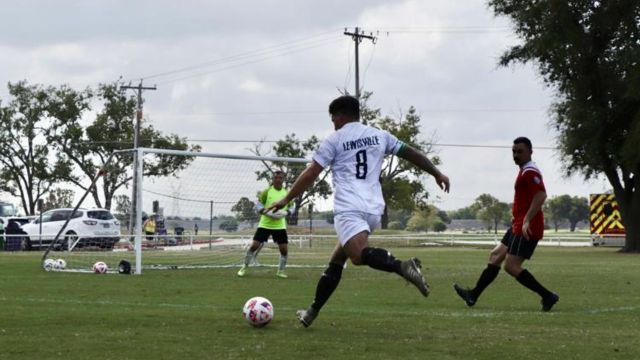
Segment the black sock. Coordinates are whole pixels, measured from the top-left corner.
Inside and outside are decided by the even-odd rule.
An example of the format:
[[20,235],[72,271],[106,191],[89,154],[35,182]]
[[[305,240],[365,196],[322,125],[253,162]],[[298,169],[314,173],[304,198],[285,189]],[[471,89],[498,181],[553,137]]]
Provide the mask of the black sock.
[[477,300],[486,287],[490,285],[496,278],[500,270],[500,266],[492,264],[488,264],[486,269],[482,273],[477,282],[475,288],[470,291]]
[[519,283],[531,290],[537,293],[543,298],[548,298],[552,293],[539,283],[535,278],[529,271],[525,269],[515,278]]
[[367,247],[362,250],[361,256],[363,264],[375,269],[384,271],[389,272],[394,272],[401,275],[401,261],[395,259],[395,258],[391,253],[384,249],[378,248]]
[[344,266],[342,264],[330,263],[328,267],[322,275],[318,282],[316,289],[315,297],[311,307],[318,312],[328,300],[338,285],[341,279],[342,271]]

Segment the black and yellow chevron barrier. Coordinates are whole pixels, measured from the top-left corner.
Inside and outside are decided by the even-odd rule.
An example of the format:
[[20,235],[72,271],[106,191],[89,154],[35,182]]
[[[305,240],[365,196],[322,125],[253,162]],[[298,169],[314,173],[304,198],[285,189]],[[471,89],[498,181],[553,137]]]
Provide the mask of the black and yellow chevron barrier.
[[590,216],[591,234],[605,235],[606,234],[624,234],[625,232],[622,222],[618,205],[613,194],[590,194]]

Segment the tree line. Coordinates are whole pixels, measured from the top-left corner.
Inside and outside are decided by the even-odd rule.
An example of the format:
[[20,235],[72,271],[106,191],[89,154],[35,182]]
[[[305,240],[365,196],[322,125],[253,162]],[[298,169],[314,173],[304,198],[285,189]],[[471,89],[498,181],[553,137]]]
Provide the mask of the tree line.
[[[539,1],[489,0],[488,4],[496,15],[510,20],[519,42],[505,51],[498,62],[502,67],[524,62],[533,64],[546,85],[555,92],[554,102],[550,109],[550,125],[556,132],[560,158],[568,175],[581,173],[586,179],[602,176],[606,177],[616,198],[626,233],[624,252],[640,252],[640,112],[640,67],[638,61],[640,50],[640,2],[623,0],[597,1],[568,0],[564,1],[547,0]],[[109,208],[115,191],[131,180],[128,172],[132,159],[124,155],[117,159],[117,164],[107,170],[101,189],[90,189],[82,176],[93,177],[109,153],[131,146],[135,100],[121,91],[117,84],[100,85],[97,89],[73,90],[66,86],[46,87],[21,82],[8,85],[12,98],[7,105],[0,103],[0,190],[20,198],[24,209],[30,214],[34,213],[36,203],[60,181],[71,183],[90,192],[98,206]],[[385,165],[381,180],[388,206],[383,217],[383,226],[389,226],[390,211],[412,211],[417,207],[426,212],[428,192],[408,164],[392,157]],[[429,141],[421,142],[417,136],[419,117],[413,106],[401,117],[382,117],[379,110],[364,106],[362,114],[364,119],[372,118],[371,124],[394,131],[396,136],[431,156],[436,164],[438,158],[429,151]],[[148,125],[141,134],[141,146],[198,150],[198,146],[188,146],[184,138],[174,135],[164,136]],[[187,167],[190,158],[177,163],[159,156],[156,163],[145,164],[145,174],[152,176],[168,175]],[[79,119],[91,109],[96,113],[90,126],[83,127]],[[103,106],[93,109],[93,102],[99,102]]]
[[[107,165],[107,160],[114,151],[134,148],[134,119],[137,104],[135,97],[126,93],[117,83],[101,84],[95,89],[75,90],[65,85],[57,86],[47,86],[20,81],[8,84],[10,100],[6,103],[0,100],[0,191],[19,199],[26,215],[36,214],[38,200],[48,200],[47,206],[67,205],[72,194],[62,185],[69,185],[89,193],[97,207],[111,209],[116,191],[129,185],[132,179],[131,169],[134,159],[132,153],[118,153]],[[174,134],[164,135],[146,123],[140,130],[139,146],[181,150],[200,151],[200,145],[188,145],[186,139]],[[144,176],[167,176],[185,169],[193,158],[156,156],[144,163]],[[102,169],[101,183],[91,187],[91,180]]]

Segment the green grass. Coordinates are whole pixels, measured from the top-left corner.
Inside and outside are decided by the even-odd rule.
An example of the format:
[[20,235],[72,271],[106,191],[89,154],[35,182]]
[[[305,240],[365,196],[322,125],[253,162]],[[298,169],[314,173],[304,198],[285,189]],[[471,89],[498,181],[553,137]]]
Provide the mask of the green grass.
[[[404,248],[391,249],[400,259],[416,254],[422,259],[433,293],[426,299],[395,275],[349,265],[345,271],[341,284],[312,327],[302,328],[294,317],[295,309],[309,305],[321,269],[289,269],[289,280],[276,279],[272,268],[251,269],[246,278],[236,278],[234,269],[178,270],[148,271],[140,276],[46,273],[39,269],[40,253],[0,253],[0,359],[350,359],[640,359],[640,256],[615,253],[613,249],[567,249],[539,248],[527,268],[544,284],[561,295],[561,300],[551,313],[540,313],[539,298],[502,272],[474,308],[467,308],[451,289],[452,282],[473,285],[486,263],[489,249],[457,248]],[[264,329],[252,329],[242,320],[241,307],[248,298],[259,295],[269,298],[275,306],[275,320]],[[318,264],[326,262],[330,249],[320,248],[314,258]],[[289,257],[295,257],[297,249],[292,248]]]

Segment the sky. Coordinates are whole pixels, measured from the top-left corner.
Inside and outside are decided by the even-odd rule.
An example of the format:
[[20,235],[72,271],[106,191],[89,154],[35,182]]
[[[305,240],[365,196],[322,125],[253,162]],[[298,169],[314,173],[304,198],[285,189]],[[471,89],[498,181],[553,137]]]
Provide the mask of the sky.
[[314,135],[322,139],[334,131],[327,111],[328,103],[344,89],[355,92],[354,40],[342,33],[357,26],[377,41],[363,40],[359,47],[361,89],[373,93],[369,103],[386,115],[398,117],[413,105],[421,116],[421,139],[434,141],[434,150],[443,162],[439,169],[451,179],[451,192],[444,195],[430,178],[426,180],[433,204],[448,211],[470,205],[476,197],[484,192],[511,203],[517,168],[512,159],[510,147],[514,138],[525,135],[533,141],[534,159],[542,170],[549,197],[564,194],[586,196],[610,189],[604,179],[585,181],[579,174],[566,178],[555,145],[556,134],[550,124],[549,108],[556,94],[543,83],[533,64],[498,67],[498,59],[505,50],[519,42],[507,18],[495,18],[485,1],[413,0],[396,1],[386,0],[318,1],[302,0],[258,1],[150,0],[38,1],[28,0],[3,3],[0,27],[0,98],[4,104],[9,100],[6,83],[26,80],[31,84],[66,85],[79,89],[120,80],[133,85],[156,86],[157,90],[144,92],[144,121],[165,134],[178,134],[207,152],[250,155],[249,149],[260,140],[277,141],[292,133],[302,140]]

